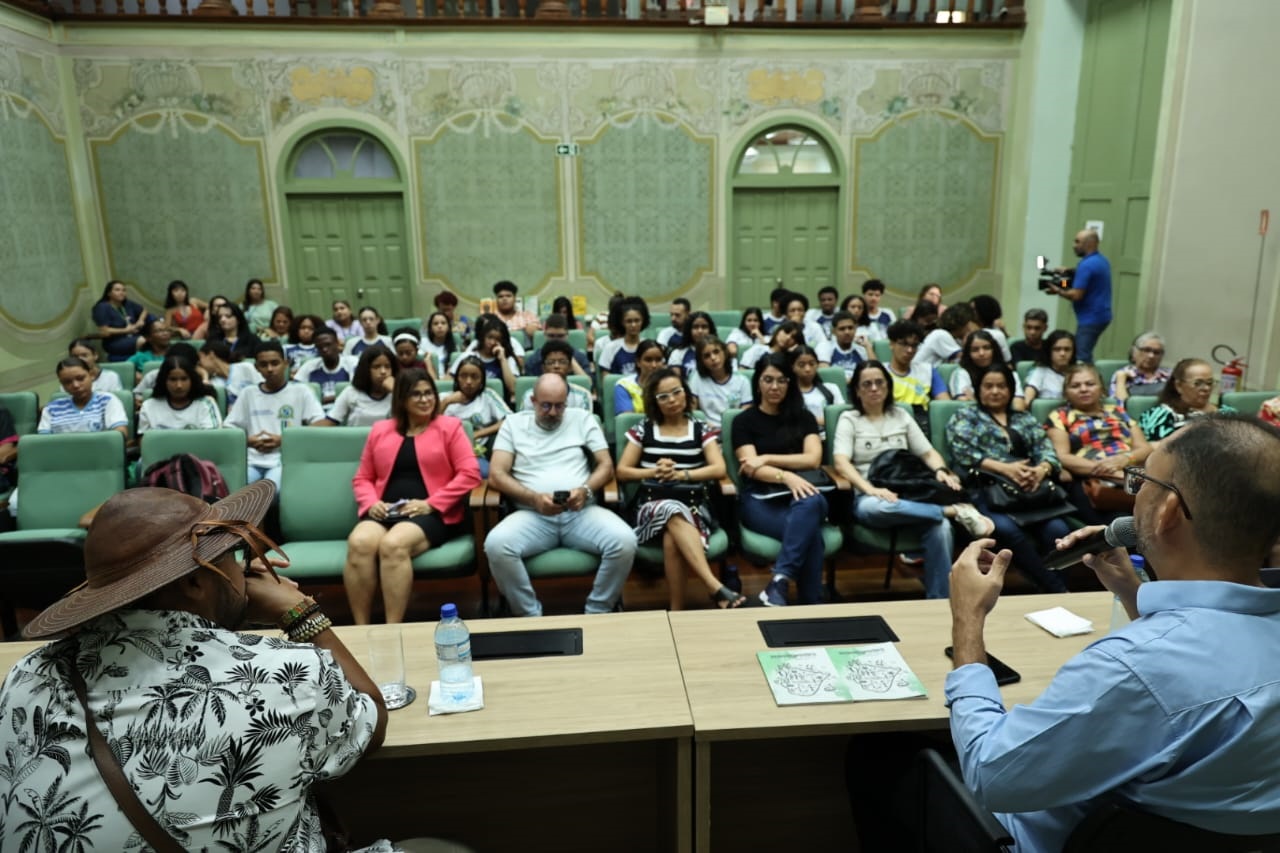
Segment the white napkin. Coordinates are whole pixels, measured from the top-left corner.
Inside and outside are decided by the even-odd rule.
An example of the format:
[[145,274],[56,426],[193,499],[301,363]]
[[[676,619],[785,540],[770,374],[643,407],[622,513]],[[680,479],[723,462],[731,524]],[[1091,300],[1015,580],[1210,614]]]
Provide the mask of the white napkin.
[[483,686],[481,677],[476,674],[473,678],[473,690],[469,699],[460,703],[445,700],[441,694],[440,684],[438,680],[431,682],[428,700],[428,710],[430,716],[479,710],[484,707]]
[[1063,607],[1059,606],[1026,614],[1026,618],[1034,624],[1055,636],[1060,638],[1090,633],[1094,630],[1091,622],[1075,614]]

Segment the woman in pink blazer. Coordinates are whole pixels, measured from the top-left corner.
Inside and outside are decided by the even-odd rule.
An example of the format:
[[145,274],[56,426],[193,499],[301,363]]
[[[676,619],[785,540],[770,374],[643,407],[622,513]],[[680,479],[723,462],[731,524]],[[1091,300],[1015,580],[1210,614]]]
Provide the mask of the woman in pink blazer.
[[413,582],[412,558],[463,533],[467,496],[481,480],[475,453],[459,420],[437,414],[438,397],[435,383],[423,369],[401,371],[393,390],[392,417],[373,425],[352,482],[360,519],[349,536],[344,582],[355,624],[370,624],[375,594],[381,589],[387,623],[403,622]]

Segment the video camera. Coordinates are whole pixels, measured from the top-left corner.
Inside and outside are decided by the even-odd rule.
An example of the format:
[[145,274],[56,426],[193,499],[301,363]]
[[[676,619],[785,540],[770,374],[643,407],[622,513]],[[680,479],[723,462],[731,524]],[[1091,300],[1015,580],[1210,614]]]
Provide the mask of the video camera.
[[1038,288],[1045,293],[1055,294],[1069,288],[1074,274],[1074,269],[1069,269],[1060,273],[1049,266],[1049,259],[1045,256],[1037,256]]

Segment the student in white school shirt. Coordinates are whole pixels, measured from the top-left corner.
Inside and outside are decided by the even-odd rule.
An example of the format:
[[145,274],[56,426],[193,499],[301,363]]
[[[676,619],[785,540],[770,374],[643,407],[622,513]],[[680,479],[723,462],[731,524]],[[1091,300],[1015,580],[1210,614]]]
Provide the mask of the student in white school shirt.
[[284,428],[310,424],[324,417],[324,413],[312,390],[306,385],[288,381],[288,367],[280,342],[272,340],[259,343],[255,351],[255,364],[263,379],[263,383],[245,388],[223,422],[225,426],[241,428],[247,435],[248,483],[270,478],[279,488],[282,474],[280,448]]
[[138,433],[142,435],[151,430],[186,430],[215,429],[221,426],[221,416],[212,387],[205,384],[193,361],[181,355],[167,355],[158,370],[154,389],[149,398],[143,401],[139,412]]
[[857,365],[869,360],[867,350],[855,341],[857,329],[856,321],[852,313],[845,311],[835,313],[832,324],[833,338],[820,344],[815,349],[820,367],[838,367],[844,370],[847,384]]

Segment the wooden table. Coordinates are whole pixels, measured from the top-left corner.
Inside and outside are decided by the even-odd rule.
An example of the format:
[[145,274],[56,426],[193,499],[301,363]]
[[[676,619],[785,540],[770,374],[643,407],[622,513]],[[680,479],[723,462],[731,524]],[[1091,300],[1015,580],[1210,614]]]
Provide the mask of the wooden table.
[[[692,844],[692,721],[665,611],[469,621],[473,633],[579,626],[584,633],[581,656],[479,661],[474,670],[483,678],[486,707],[482,711],[432,717],[427,714],[428,685],[437,677],[433,640],[434,622],[404,625],[407,682],[419,692],[415,703],[391,713],[386,740],[380,750],[346,776],[326,785],[328,795],[357,842],[429,835],[464,842],[478,851],[529,850],[582,851],[688,851]],[[368,666],[367,628],[348,626],[335,629],[352,653]],[[4,672],[41,642],[0,643],[0,672]]]
[[[473,633],[575,627],[583,630],[583,655],[483,661],[474,665],[484,684],[485,708],[478,712],[430,717],[427,713],[428,685],[437,677],[433,640],[434,622],[404,626],[407,682],[418,690],[417,702],[391,713],[386,742],[375,756],[332,785],[334,799],[357,838],[432,836],[455,839],[479,850],[689,850],[692,843],[692,722],[665,611],[651,611],[608,615],[474,620],[467,623]],[[368,663],[365,628],[341,627],[337,633],[364,665]]]
[[[849,734],[949,728],[942,686],[951,666],[942,649],[950,644],[950,605],[944,600],[828,605],[802,608],[750,609],[731,612],[692,611],[669,614],[695,729],[696,850],[792,849],[803,839],[804,850],[849,850],[854,836],[845,787],[844,756]],[[754,654],[767,648],[757,623],[761,620],[874,614],[882,615],[900,639],[898,649],[929,692],[926,699],[777,707]],[[1108,630],[1112,600],[1109,592],[1046,596],[1012,596],[1002,599],[989,618],[986,633],[987,649],[1023,675],[1020,683],[1002,688],[1007,705],[1027,703],[1040,694],[1062,664]],[[1094,623],[1093,634],[1057,639],[1025,620],[1026,613],[1061,604]]]

